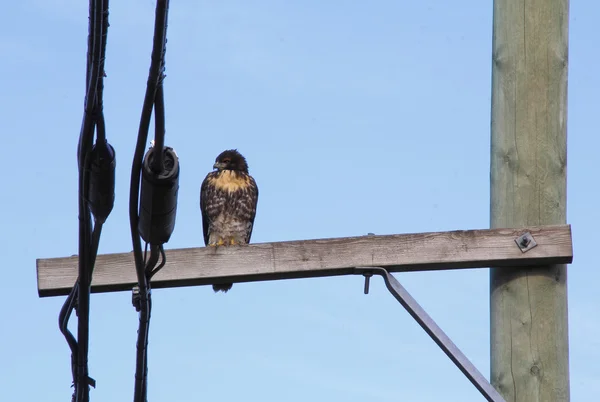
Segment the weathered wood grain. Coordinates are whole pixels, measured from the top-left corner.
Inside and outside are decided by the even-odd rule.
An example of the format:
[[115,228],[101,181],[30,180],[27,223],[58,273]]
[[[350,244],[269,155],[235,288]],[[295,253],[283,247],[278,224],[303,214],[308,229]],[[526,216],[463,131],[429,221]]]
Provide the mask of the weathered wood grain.
[[[491,167],[491,227],[562,224],[566,222],[566,181],[567,163],[566,144],[567,108],[568,24],[569,0],[494,0],[492,86]],[[533,269],[508,270],[491,269],[491,382],[508,402],[561,402],[569,400],[569,382],[566,265],[550,265]]]
[[[160,288],[211,284],[219,282],[242,282],[341,275],[350,274],[355,266],[382,266],[393,272],[404,271],[432,270],[496,266],[531,265],[553,263],[569,263],[572,259],[571,234],[569,225],[518,229],[475,230],[378,236],[371,236],[254,244],[240,247],[209,247],[166,250],[167,264],[152,280],[152,288]],[[130,290],[136,282],[132,253],[98,255],[92,283],[92,292],[104,292]],[[77,274],[77,256],[63,258],[37,259],[38,292],[41,297],[65,295],[74,284]],[[525,253],[521,252],[513,239],[528,230],[533,234],[538,246]]]

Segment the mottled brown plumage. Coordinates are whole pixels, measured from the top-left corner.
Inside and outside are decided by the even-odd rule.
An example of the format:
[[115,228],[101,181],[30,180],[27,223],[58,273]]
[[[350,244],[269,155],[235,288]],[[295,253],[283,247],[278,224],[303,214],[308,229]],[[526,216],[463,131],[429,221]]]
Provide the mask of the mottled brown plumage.
[[[213,168],[217,170],[208,174],[201,185],[200,202],[200,207],[202,215],[203,232],[205,245],[210,246],[227,246],[249,244],[251,236],[255,217],[258,198],[258,188],[254,179],[249,174],[246,159],[236,150],[226,150],[217,157]],[[233,284],[214,284],[213,288],[215,292],[220,291],[227,292]]]

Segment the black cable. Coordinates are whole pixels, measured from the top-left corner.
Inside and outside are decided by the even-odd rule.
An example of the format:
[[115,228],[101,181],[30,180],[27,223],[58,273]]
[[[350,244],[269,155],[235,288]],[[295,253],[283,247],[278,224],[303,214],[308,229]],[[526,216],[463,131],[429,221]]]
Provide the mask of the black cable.
[[151,245],[150,248],[150,255],[148,259],[145,263],[145,274],[148,278],[149,273],[156,267],[159,260],[161,256],[159,252],[161,246]]
[[140,366],[140,362],[144,363],[145,346],[147,343],[147,337],[149,313],[148,308],[148,290],[146,278],[144,271],[144,262],[142,254],[140,237],[137,229],[139,220],[138,211],[140,179],[140,175],[145,145],[147,138],[153,99],[150,100],[150,106],[148,109],[147,105],[150,94],[153,96],[150,79],[149,80],[141,119],[136,148],[132,164],[130,187],[130,202],[129,207],[130,223],[130,227],[132,238],[134,259],[138,281],[140,304],[139,325],[137,347],[137,356],[135,380],[134,401],[145,401],[145,389],[144,369]]
[[96,144],[106,146],[107,143],[106,138],[105,120],[104,117],[103,112],[100,111],[99,113],[95,113],[96,117],[97,115],[96,122]]
[[[102,54],[102,34],[103,4],[102,0],[90,0],[89,19],[88,48],[88,54],[86,78],[86,94],[84,106],[84,116],[79,141],[79,156],[78,161],[81,175],[84,161],[82,157],[90,151],[93,138],[93,133],[95,120],[93,114],[97,101],[99,76],[104,73],[100,69],[100,61]],[[85,140],[88,147],[83,147]]]
[[169,1],[167,0],[157,0],[157,5],[155,21],[154,39],[152,57],[152,64],[155,64],[158,69],[157,85],[154,97],[155,135],[155,141],[154,145],[155,151],[151,166],[152,172],[159,173],[163,171],[163,158],[165,131],[165,122],[164,99],[163,89],[164,71],[165,67],[164,62],[164,58],[166,50],[166,35]]
[[[78,347],[76,339],[68,329],[68,323],[75,305],[75,301],[78,290],[79,283],[77,279],[60,312],[58,321],[60,330],[67,342],[71,351],[71,367],[73,384],[75,387],[77,375],[76,369],[77,365],[77,357]],[[74,400],[76,393],[74,389],[73,400]]]
[[161,262],[154,268],[149,271],[145,272],[149,280],[161,269],[165,266],[166,262],[166,257],[164,249],[162,245],[159,248],[161,258]]
[[[89,398],[89,384],[94,385],[94,381],[89,378],[87,364],[89,333],[89,301],[91,277],[97,254],[103,223],[112,208],[114,196],[114,185],[109,182],[114,174],[114,150],[107,144],[106,139],[102,102],[104,67],[108,21],[108,0],[90,0],[89,9],[88,47],[86,69],[86,94],[84,108],[84,115],[78,143],[77,155],[79,174],[78,184],[79,234],[79,276],[59,313],[59,329],[64,336],[71,350],[71,359],[74,390],[73,401],[87,402]],[[112,172],[102,172],[103,188],[90,188],[90,167],[94,127],[97,127],[97,138],[99,145],[110,148],[112,155],[108,163],[112,163]],[[94,196],[96,202],[100,196],[103,215],[96,216],[92,233],[90,196]],[[78,317],[78,335],[77,340],[67,328],[73,309],[77,309]],[[113,196],[106,198],[106,191],[113,190]],[[96,152],[97,157],[106,156],[106,152]],[[97,170],[94,177],[99,179]]]
[[[137,230],[138,224],[138,210],[140,178],[141,167],[148,130],[152,108],[152,102],[149,109],[146,106],[151,89],[149,80],[146,95],[146,99],[144,103],[136,148],[132,164],[130,187],[130,203],[129,207],[130,223],[130,227],[132,238],[134,259],[138,281],[140,304],[140,308],[137,350],[137,361],[140,362],[140,353],[145,353],[142,345],[145,344],[144,340],[140,341],[142,334],[147,338],[148,300],[148,295],[146,278],[144,274],[144,263],[141,248],[141,241]],[[134,401],[146,401],[142,399],[145,394],[143,390],[145,383],[143,380],[143,370],[136,364]]]
[[[150,69],[140,122],[136,147],[132,164],[130,187],[130,199],[129,204],[130,226],[139,291],[139,323],[136,358],[136,368],[134,394],[134,402],[146,402],[147,380],[147,352],[149,324],[151,309],[151,300],[149,278],[146,273],[146,266],[142,255],[141,242],[138,230],[139,219],[138,210],[141,174],[145,145],[147,141],[150,122],[157,91],[163,79],[164,63],[164,56],[166,41],[166,32],[169,1],[165,0],[157,0],[155,16],[155,24],[153,46]],[[158,154],[162,155],[164,144],[164,130],[155,133],[155,147]],[[151,248],[151,254],[149,260],[153,259],[152,252],[156,248]],[[164,122],[164,115],[158,118]]]
[[154,105],[155,127],[155,141],[154,145],[155,151],[151,163],[151,170],[155,173],[161,173],[164,168],[163,162],[164,152],[165,120],[164,97],[162,79],[160,79],[157,88],[155,96]]
[[104,3],[100,0],[90,0],[90,24],[88,42],[88,66],[86,74],[86,94],[83,120],[79,140],[79,188],[78,192],[79,226],[79,279],[77,305],[78,319],[77,352],[76,358],[77,362],[75,388],[76,402],[89,402],[89,397],[88,355],[89,337],[89,310],[91,275],[91,222],[91,213],[86,201],[89,161],[95,125],[94,112],[98,94],[98,83],[100,72],[100,62],[102,50],[103,12]]
[[[165,129],[163,86],[165,63],[164,59],[166,50],[166,44],[167,40],[166,36],[168,21],[168,16],[169,0],[157,0],[153,46],[150,76],[156,80],[157,87],[154,95],[155,117],[155,163],[152,167],[153,172],[160,172],[163,170],[162,165],[164,145]],[[155,77],[153,75],[153,69],[157,69]]]
[[[89,330],[89,305],[91,276],[89,270],[89,250],[91,222],[91,214],[83,196],[85,185],[84,179],[87,166],[89,153],[85,153],[81,158],[85,161],[80,170],[80,182],[79,219],[79,270],[77,306],[78,318],[78,326],[77,343],[78,344],[76,378],[75,384],[77,402],[88,402],[89,396],[87,358],[88,354]],[[87,150],[88,139],[82,139],[82,150]]]
[[[77,280],[67,298],[59,314],[59,329],[64,336],[68,344],[71,351],[72,374],[73,378],[73,384],[75,384],[77,375],[76,369],[77,365],[77,358],[78,348],[77,341],[73,335],[68,329],[68,325],[72,312],[75,308],[76,302],[76,295],[78,294],[79,284],[79,280]],[[100,239],[102,227],[102,223],[96,222],[94,225],[94,229],[92,234],[91,249],[91,254],[90,267],[94,266]]]
[[142,293],[140,285],[140,311],[138,337],[136,346],[137,352],[134,397],[134,401],[146,402],[147,398],[147,352],[149,327],[151,312],[151,301],[150,278],[146,273],[152,270],[159,259],[156,246],[151,246],[150,255],[147,262],[144,262],[144,281],[146,285],[145,298],[141,297]]
[[105,144],[106,140],[105,125],[103,110],[103,95],[105,71],[105,66],[107,38],[109,23],[108,16],[109,18],[109,0],[98,0],[102,2],[102,8],[103,12],[102,21],[102,37],[99,60],[99,67],[97,87],[97,93],[94,112],[97,124],[96,132],[98,144]]

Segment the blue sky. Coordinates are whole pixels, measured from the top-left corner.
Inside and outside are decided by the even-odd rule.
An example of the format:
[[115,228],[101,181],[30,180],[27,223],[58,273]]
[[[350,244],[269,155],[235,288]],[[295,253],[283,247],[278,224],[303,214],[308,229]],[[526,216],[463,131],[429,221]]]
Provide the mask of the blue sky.
[[[492,2],[465,0],[461,2],[332,1],[180,1],[172,2],[169,18],[166,79],[167,143],[180,155],[181,171],[177,224],[168,248],[202,246],[201,221],[198,204],[200,182],[221,150],[236,147],[245,155],[261,190],[253,242],[312,238],[489,228],[489,169]],[[481,401],[482,397],[385,289],[380,279],[373,280],[371,295],[363,296],[361,276],[238,284],[226,295],[214,295],[209,286],[154,291],[149,354],[149,399],[153,401],[189,400],[246,401]],[[1,231],[5,286],[0,295],[4,322],[0,335],[0,400],[67,401],[71,396],[70,352],[56,324],[63,297],[38,299],[34,259],[72,255],[77,253],[77,184],[76,147],[83,110],[88,4],[72,0],[27,0],[4,4],[6,19],[0,27],[1,139],[5,147]],[[575,259],[569,270],[569,295],[571,395],[573,401],[593,401],[600,384],[599,272],[594,257],[598,237],[594,224],[599,221],[596,153],[600,145],[595,117],[600,109],[597,42],[600,2],[580,0],[571,3],[570,24],[568,147],[568,222],[573,225]],[[106,66],[105,105],[108,138],[117,151],[116,206],[104,229],[100,253],[131,251],[127,206],[130,169],[149,66],[155,3],[146,1],[112,2]],[[489,272],[485,269],[396,275],[485,376],[489,374]],[[97,401],[132,401],[138,317],[128,292],[93,295],[91,308],[90,375],[98,381],[90,396]]]

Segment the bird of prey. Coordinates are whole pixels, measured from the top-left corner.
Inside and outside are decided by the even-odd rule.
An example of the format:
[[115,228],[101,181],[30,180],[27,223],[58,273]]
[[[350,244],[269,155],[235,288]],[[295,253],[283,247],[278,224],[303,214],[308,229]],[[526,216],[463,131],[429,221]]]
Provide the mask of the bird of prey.
[[[210,246],[228,246],[249,244],[255,218],[258,199],[258,188],[256,182],[249,173],[246,159],[236,150],[226,150],[218,155],[213,166],[214,171],[208,173],[201,186],[200,197],[200,207],[202,215],[203,232],[205,245]],[[232,283],[227,284],[214,284],[212,289],[216,292],[221,291],[226,292],[231,289]]]

